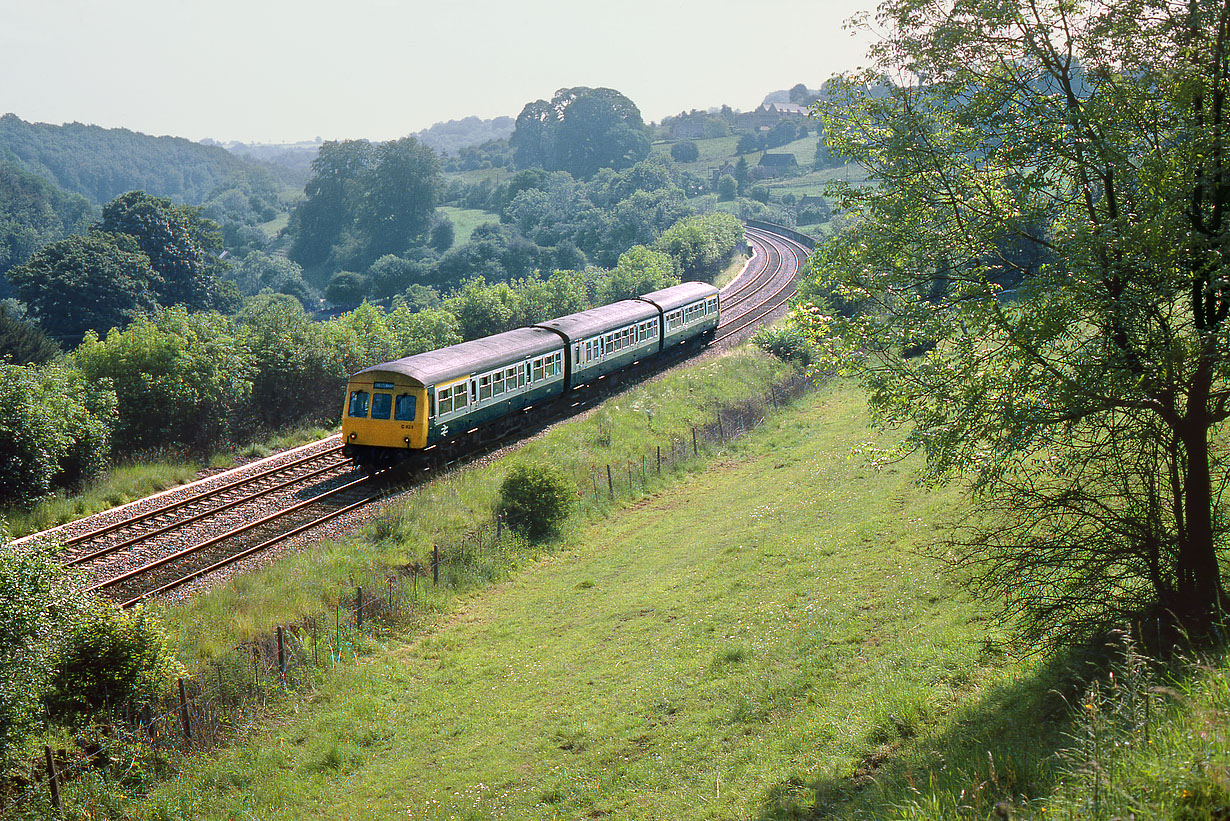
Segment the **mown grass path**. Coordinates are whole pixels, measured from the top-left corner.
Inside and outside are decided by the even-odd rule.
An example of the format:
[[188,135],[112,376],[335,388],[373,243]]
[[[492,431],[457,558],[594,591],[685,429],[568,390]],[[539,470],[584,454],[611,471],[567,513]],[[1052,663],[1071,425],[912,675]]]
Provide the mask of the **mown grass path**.
[[838,386],[820,391],[732,447],[708,470],[570,536],[564,549],[519,572],[511,581],[472,595],[436,630],[341,668],[283,724],[190,769],[152,799],[149,809],[204,818],[773,818],[840,808],[906,740],[925,730],[994,674],[995,658],[981,656],[988,632],[979,611],[937,576],[935,564],[914,550],[933,541],[957,494],[916,488],[908,464],[875,470],[861,450],[876,435],[868,429],[860,394]]

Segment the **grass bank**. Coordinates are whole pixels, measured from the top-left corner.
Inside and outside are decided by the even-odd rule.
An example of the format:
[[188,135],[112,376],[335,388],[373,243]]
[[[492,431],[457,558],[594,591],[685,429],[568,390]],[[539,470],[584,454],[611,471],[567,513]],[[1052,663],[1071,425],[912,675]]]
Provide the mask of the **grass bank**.
[[[942,579],[922,552],[957,502],[954,494],[917,489],[909,464],[871,470],[860,452],[871,438],[858,393],[839,386],[824,390],[727,449],[714,462],[608,517],[584,519],[557,549],[522,567],[503,584],[477,590],[449,609],[435,628],[405,639],[394,638],[360,663],[326,676],[283,721],[207,761],[195,761],[137,811],[152,817],[493,817],[778,818],[820,813],[854,817],[893,799],[870,786],[955,721],[974,721],[963,709],[1031,677],[1031,668],[1003,657],[982,613]],[[638,435],[626,421],[628,400],[537,443],[565,464],[591,442]],[[1045,783],[1046,772],[1020,772],[1020,785]],[[951,778],[970,778],[953,761]]]

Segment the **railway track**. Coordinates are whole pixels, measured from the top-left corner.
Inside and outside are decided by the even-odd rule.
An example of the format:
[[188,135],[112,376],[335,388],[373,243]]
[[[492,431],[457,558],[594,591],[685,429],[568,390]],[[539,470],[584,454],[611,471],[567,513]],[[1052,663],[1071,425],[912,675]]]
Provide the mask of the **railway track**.
[[[362,473],[341,456],[340,437],[334,436],[287,454],[280,455],[215,478],[128,505],[59,529],[56,535],[65,547],[65,564],[80,568],[89,579],[88,588],[106,595],[126,607],[194,582],[297,536],[310,532],[396,490],[426,480],[431,474]],[[754,253],[745,272],[721,291],[723,318],[714,342],[737,340],[758,323],[780,311],[794,291],[807,249],[792,240],[748,227],[747,236]],[[676,358],[634,366],[624,378],[611,379],[605,386],[586,389],[581,397],[564,398],[536,428],[579,412],[619,389],[621,382],[640,378],[677,362]],[[484,443],[468,455],[472,459],[495,450],[491,443]]]
[[796,290],[798,279],[809,250],[795,240],[750,227],[745,230],[747,238],[754,251],[753,262],[758,256],[764,259],[753,275],[738,278],[721,292],[722,320],[714,342],[741,340],[747,331],[779,312]]

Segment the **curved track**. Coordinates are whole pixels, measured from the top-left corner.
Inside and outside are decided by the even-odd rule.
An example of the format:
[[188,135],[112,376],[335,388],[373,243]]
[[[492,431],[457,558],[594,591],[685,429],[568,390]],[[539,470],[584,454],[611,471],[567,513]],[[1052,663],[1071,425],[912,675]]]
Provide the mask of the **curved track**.
[[[65,564],[82,568],[91,580],[89,587],[127,606],[201,578],[367,504],[395,489],[427,480],[435,472],[392,479],[392,472],[363,474],[341,456],[339,438],[334,436],[287,454],[276,456],[209,480],[140,501],[61,528],[55,534],[65,546]],[[739,341],[761,322],[780,313],[794,290],[808,250],[794,240],[748,227],[746,235],[754,254],[742,273],[720,292],[723,317],[713,342]],[[581,397],[567,397],[532,428],[536,429],[587,408],[622,387],[622,383],[650,375],[678,362],[678,356],[636,364],[598,389],[586,389]],[[493,442],[476,442],[467,459],[492,451]]]

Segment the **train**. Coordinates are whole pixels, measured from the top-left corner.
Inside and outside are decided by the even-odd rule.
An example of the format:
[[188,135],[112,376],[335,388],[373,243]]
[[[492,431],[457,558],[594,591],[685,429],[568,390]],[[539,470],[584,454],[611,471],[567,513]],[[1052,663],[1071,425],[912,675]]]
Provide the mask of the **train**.
[[521,328],[372,366],[350,376],[342,411],[343,453],[362,466],[377,467],[417,459],[428,467],[453,457],[460,448],[477,441],[494,440],[536,422],[535,411],[643,360],[666,355],[678,347],[702,345],[713,339],[721,317],[718,288],[703,282],[685,282],[678,285]]

